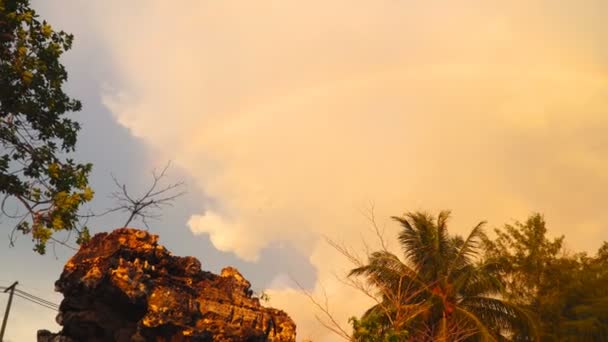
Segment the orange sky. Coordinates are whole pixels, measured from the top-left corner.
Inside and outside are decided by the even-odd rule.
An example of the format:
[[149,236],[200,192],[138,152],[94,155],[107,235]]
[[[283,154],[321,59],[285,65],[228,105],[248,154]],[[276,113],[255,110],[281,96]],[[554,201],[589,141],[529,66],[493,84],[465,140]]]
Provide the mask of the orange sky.
[[[447,207],[454,211],[453,229],[461,233],[483,218],[494,227],[536,211],[545,213],[553,234],[566,234],[572,248],[594,250],[607,235],[604,228],[608,220],[603,204],[608,186],[608,99],[607,56],[603,42],[608,38],[597,13],[607,9],[603,2],[479,1],[449,2],[427,1],[250,1],[194,2],[179,7],[159,0],[130,6],[100,22],[99,29],[126,80],[127,87],[108,88],[105,101],[121,123],[195,176],[200,187],[219,199],[217,208],[193,216],[189,224],[194,234],[209,234],[215,247],[255,261],[261,248],[276,240],[293,241],[318,269],[317,295],[324,285],[340,318],[355,314],[367,304],[347,299],[353,297],[335,283],[331,273],[349,266],[320,238],[323,234],[356,245],[367,223],[358,211],[373,200],[381,217],[417,209],[439,210]],[[300,324],[300,336],[330,341],[314,322],[311,306],[294,292],[285,288],[270,292],[274,304],[291,312]]]
[[[335,281],[333,273],[349,267],[321,237],[325,235],[356,246],[370,233],[361,211],[372,200],[381,218],[411,210],[453,209],[452,231],[462,234],[482,219],[494,227],[537,211],[545,214],[553,235],[566,234],[570,248],[594,251],[607,236],[608,214],[603,205],[608,191],[608,30],[601,13],[608,14],[608,1],[561,1],[309,0],[245,0],[167,2],[158,0],[128,1],[111,0],[88,5],[74,5],[108,51],[122,82],[107,85],[102,98],[117,120],[156,151],[159,162],[170,158],[194,178],[196,185],[216,200],[216,205],[205,212],[193,214],[188,224],[193,234],[208,234],[214,246],[249,261],[257,260],[260,250],[278,240],[292,243],[318,269],[316,296],[325,288],[340,320],[356,314],[369,303],[355,298]],[[315,342],[336,341],[336,337],[326,334],[315,321],[313,307],[289,285],[289,276],[298,277],[298,269],[290,275],[278,274],[269,291],[273,304],[286,310],[296,319],[300,338],[313,338]],[[388,223],[389,235],[398,228]]]

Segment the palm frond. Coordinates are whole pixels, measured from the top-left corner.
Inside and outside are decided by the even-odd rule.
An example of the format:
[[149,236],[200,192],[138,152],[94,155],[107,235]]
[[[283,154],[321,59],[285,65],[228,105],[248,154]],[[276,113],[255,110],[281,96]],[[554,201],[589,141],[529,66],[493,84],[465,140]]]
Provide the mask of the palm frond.
[[491,333],[487,326],[480,317],[464,308],[460,307],[457,307],[454,314],[461,315],[464,320],[469,322],[475,327],[477,331],[477,335],[482,342],[496,341],[496,337]]
[[418,278],[417,272],[404,263],[395,255],[386,251],[379,251],[371,254],[367,264],[353,269],[349,273],[348,277],[357,276],[364,276],[369,284],[376,287],[382,292],[389,290],[394,291],[401,286],[405,289],[407,284],[407,289],[418,288],[423,284]]
[[400,223],[403,229],[399,234],[398,239],[401,245],[405,257],[421,275],[423,277],[435,278],[437,274],[445,272],[446,261],[450,256],[451,245],[446,225],[449,214],[448,210],[440,213],[436,223],[434,216],[421,212],[408,212],[402,217],[391,217]]
[[538,326],[535,321],[531,313],[517,305],[511,303],[497,298],[483,297],[468,297],[460,303],[460,307],[465,308],[469,311],[472,312],[489,326],[494,327],[498,331],[505,330],[515,334],[536,338],[539,334]]
[[445,260],[450,257],[452,245],[447,229],[447,222],[451,213],[448,209],[440,212],[437,218],[436,228],[437,232],[436,234],[437,244],[438,248],[437,249],[438,254]]
[[450,263],[446,277],[449,278],[453,270],[458,267],[471,263],[471,258],[477,255],[485,234],[482,227],[486,224],[486,221],[481,221],[473,228],[466,239],[460,247],[456,256]]
[[368,264],[352,269],[348,276],[363,276],[368,284],[378,289],[378,304],[367,311],[364,316],[383,314],[387,320],[379,323],[386,324],[398,324],[397,329],[406,330],[415,341],[431,341],[441,337],[451,341],[453,337],[465,341],[503,341],[512,334],[519,333],[529,336],[537,336],[537,328],[529,313],[516,305],[497,298],[503,292],[503,285],[497,276],[500,271],[494,262],[478,263],[475,259],[483,243],[487,238],[483,230],[485,222],[478,223],[464,240],[458,236],[450,236],[446,227],[451,212],[442,210],[436,218],[424,212],[409,212],[400,217],[391,217],[403,227],[397,236],[405,258],[383,250],[368,255]]
[[453,285],[454,291],[464,298],[469,297],[479,296],[498,295],[503,291],[504,287],[500,280],[495,273],[490,271],[485,266],[488,264],[476,265],[471,264],[453,271],[450,281]]

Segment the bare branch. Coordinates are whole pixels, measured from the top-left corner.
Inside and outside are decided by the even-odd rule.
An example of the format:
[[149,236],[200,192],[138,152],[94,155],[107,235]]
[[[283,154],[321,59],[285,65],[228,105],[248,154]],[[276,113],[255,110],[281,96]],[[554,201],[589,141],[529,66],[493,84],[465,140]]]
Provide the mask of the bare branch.
[[292,281],[297,285],[299,289],[313,304],[322,314],[326,318],[324,319],[315,314],[315,317],[319,323],[329,330],[333,332],[342,338],[350,342],[352,339],[351,335],[338,323],[334,316],[331,312],[329,308],[329,300],[324,287],[323,290],[324,296],[323,305],[307,290],[295,279],[292,276]]
[[[394,280],[389,284],[385,280],[373,275],[362,277],[334,274],[335,278],[341,283],[361,293],[375,303],[375,310],[379,310],[386,319],[391,328],[395,331],[402,331],[407,328],[411,328],[410,323],[415,319],[428,312],[429,304],[423,300],[422,294],[428,292],[436,283],[422,283],[417,275],[407,263],[400,261],[402,266],[394,269]],[[378,224],[376,218],[374,204],[370,203],[369,210],[362,213],[370,223],[371,230],[376,238],[375,244],[370,244],[369,239],[361,238],[364,252],[361,256],[356,250],[342,242],[337,242],[329,237],[325,237],[326,242],[348,260],[355,269],[366,266],[374,253],[373,257],[377,260],[383,257],[376,255],[377,251],[383,252],[390,261],[394,261],[397,256],[389,252],[389,246],[385,238],[385,229]],[[309,299],[321,313],[321,317],[317,317],[318,321],[326,328],[345,339],[352,338],[337,322],[329,309],[329,302],[325,292],[323,302],[313,297],[311,293],[304,289],[298,284],[299,288]],[[461,331],[450,334],[454,336],[471,336],[466,333]],[[462,329],[457,325],[452,325],[451,329]],[[429,338],[423,341],[433,341]],[[419,336],[423,335],[427,332],[422,332]]]
[[129,215],[122,227],[127,227],[133,220],[140,219],[148,230],[149,228],[148,219],[157,219],[162,216],[156,212],[164,207],[169,207],[173,205],[173,201],[187,192],[180,190],[184,186],[183,182],[172,183],[164,186],[161,185],[162,180],[166,177],[167,171],[171,164],[169,161],[159,174],[156,170],[152,172],[152,182],[145,192],[141,196],[136,197],[129,193],[127,186],[121,182],[112,174],[112,178],[118,190],[112,193],[111,197],[117,201],[118,206],[107,210],[101,214],[93,216],[100,216],[114,212],[124,212]]

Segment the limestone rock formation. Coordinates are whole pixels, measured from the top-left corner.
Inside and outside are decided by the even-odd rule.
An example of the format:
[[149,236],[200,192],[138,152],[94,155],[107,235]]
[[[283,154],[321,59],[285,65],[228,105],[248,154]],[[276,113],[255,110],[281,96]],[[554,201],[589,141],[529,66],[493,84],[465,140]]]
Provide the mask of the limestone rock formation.
[[38,331],[38,342],[150,341],[163,342],[196,341],[235,342],[243,341],[295,342],[295,324],[284,311],[262,307],[258,299],[253,297],[249,282],[235,269],[230,267],[223,269],[220,275],[202,271],[200,262],[192,257],[176,257],[157,242],[158,236],[136,229],[122,228],[109,233],[97,234],[68,261],[60,278],[56,283],[56,289],[65,295],[56,321],[64,327],[57,335],[44,330]]

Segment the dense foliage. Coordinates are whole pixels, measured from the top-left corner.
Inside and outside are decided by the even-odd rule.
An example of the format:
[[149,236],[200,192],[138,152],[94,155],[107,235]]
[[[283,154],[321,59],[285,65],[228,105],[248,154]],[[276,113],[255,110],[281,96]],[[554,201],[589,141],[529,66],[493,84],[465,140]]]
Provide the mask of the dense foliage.
[[67,157],[75,149],[79,124],[65,116],[81,109],[81,104],[64,93],[62,88],[67,79],[67,73],[59,57],[72,46],[73,36],[61,31],[56,31],[45,21],[40,21],[27,0],[0,0],[0,192],[3,196],[2,211],[4,216],[15,220],[15,230],[30,234],[35,243],[35,250],[43,255],[47,243],[58,230],[78,231],[78,242],[88,239],[88,229],[79,226],[77,213],[82,204],[92,199],[93,193],[88,186],[88,175],[91,169],[91,164],[80,164]]
[[[608,244],[604,243],[595,256],[591,257],[584,253],[571,254],[564,249],[564,236],[550,240],[547,236],[546,222],[540,214],[534,214],[523,223],[517,222],[512,225],[507,225],[502,229],[496,229],[497,239],[486,241],[486,258],[498,265],[499,275],[506,286],[505,297],[529,309],[540,324],[541,341],[608,341]],[[527,340],[521,336],[515,340]]]
[[443,212],[436,217],[423,213],[409,213],[402,217],[394,217],[403,226],[398,238],[404,254],[402,258],[386,250],[371,253],[366,264],[351,270],[351,276],[363,276],[377,292],[379,301],[359,318],[352,318],[353,340],[369,342],[405,341],[608,341],[608,243],[604,243],[595,256],[589,256],[585,253],[568,253],[564,247],[564,237],[548,239],[546,223],[540,214],[534,214],[524,222],[516,222],[495,230],[495,237],[490,238],[482,232],[483,222],[474,228],[466,239],[448,234],[446,224],[449,213]]
[[[514,332],[535,336],[535,326],[526,310],[512,302],[499,297],[503,288],[493,269],[495,265],[477,261],[484,234],[482,228],[483,222],[477,225],[465,239],[448,234],[447,227],[449,212],[442,212],[436,217],[423,213],[409,213],[402,217],[393,217],[403,226],[398,238],[403,251],[403,259],[386,250],[371,253],[367,264],[352,270],[350,276],[362,276],[379,291],[380,302],[366,312],[361,319],[353,321],[355,339],[359,341],[389,341],[395,338],[396,333],[401,333],[400,341],[489,341],[506,339]],[[367,336],[377,336],[375,340]]]

